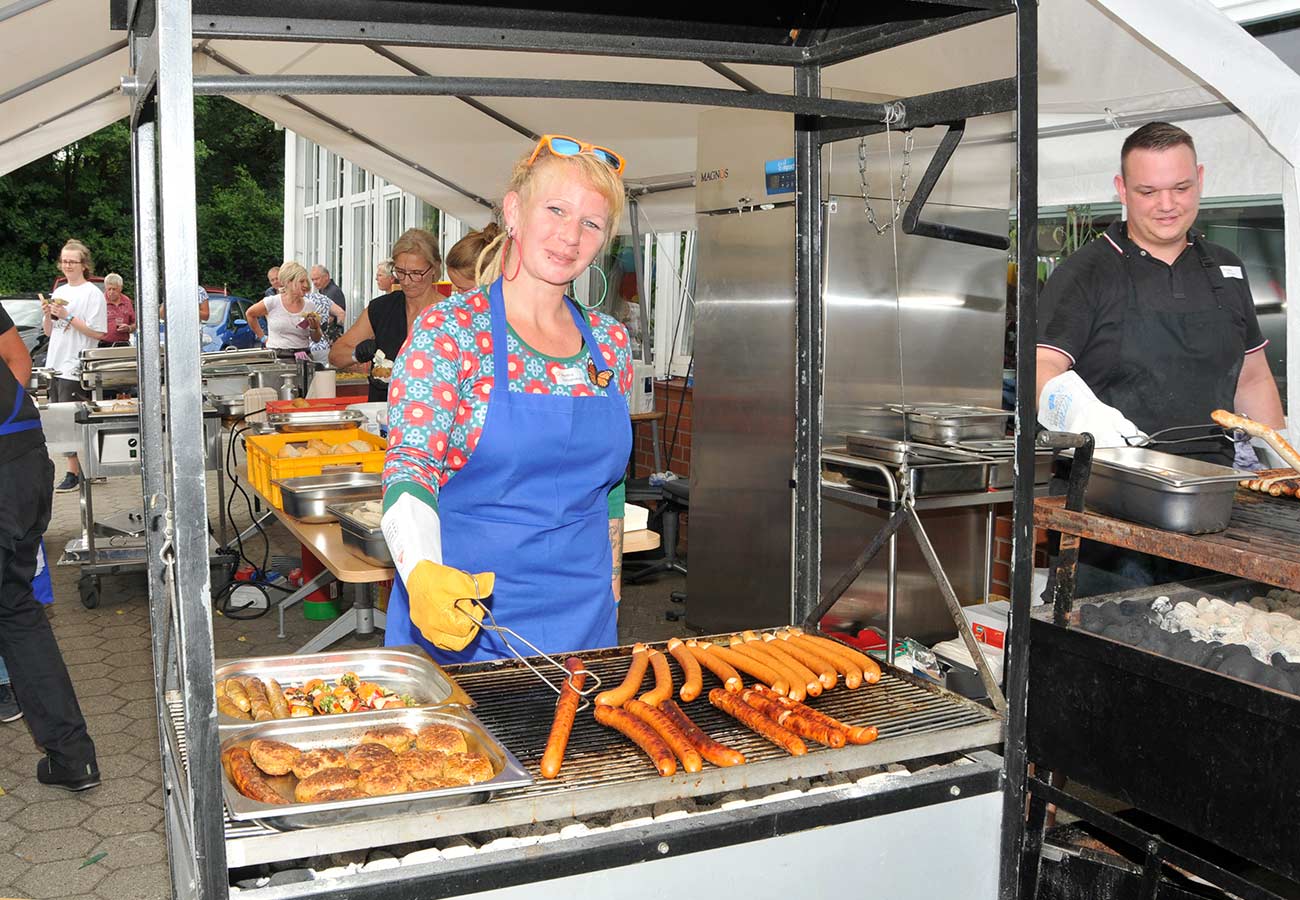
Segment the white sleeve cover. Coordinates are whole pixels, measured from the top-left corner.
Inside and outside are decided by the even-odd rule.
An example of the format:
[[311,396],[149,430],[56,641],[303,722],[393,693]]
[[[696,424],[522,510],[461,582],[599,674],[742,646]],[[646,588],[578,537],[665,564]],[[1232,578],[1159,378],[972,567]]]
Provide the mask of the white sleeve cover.
[[442,565],[442,554],[440,521],[437,511],[407,492],[399,497],[382,516],[381,527],[398,572],[404,583],[419,562],[426,559]]

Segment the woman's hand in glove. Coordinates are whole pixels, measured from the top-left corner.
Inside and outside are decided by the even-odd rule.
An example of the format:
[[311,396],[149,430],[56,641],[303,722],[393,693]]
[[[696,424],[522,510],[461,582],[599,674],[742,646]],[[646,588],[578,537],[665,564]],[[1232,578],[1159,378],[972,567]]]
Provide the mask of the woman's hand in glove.
[[375,339],[366,339],[359,342],[356,346],[353,352],[353,356],[356,361],[362,363],[369,362],[375,357],[377,346]]
[[464,649],[475,637],[486,611],[478,601],[487,598],[494,590],[495,573],[472,574],[427,560],[421,560],[405,580],[411,621],[430,642],[441,649],[456,652]]

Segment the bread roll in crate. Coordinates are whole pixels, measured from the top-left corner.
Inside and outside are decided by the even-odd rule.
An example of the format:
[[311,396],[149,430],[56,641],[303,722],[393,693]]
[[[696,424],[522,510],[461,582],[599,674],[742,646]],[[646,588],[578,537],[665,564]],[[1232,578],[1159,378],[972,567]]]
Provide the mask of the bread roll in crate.
[[277,509],[283,509],[281,490],[274,482],[278,479],[322,474],[332,469],[377,473],[382,471],[386,446],[385,438],[354,428],[283,434],[249,436],[246,440],[248,477],[255,489]]

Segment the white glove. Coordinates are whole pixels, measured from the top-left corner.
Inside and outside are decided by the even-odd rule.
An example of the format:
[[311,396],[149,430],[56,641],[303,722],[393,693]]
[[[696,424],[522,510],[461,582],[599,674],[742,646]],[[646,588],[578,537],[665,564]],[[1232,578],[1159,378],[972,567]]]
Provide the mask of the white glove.
[[442,565],[442,556],[440,520],[437,511],[408,493],[400,496],[382,516],[381,527],[396,569],[405,583],[417,564],[424,559]]
[[[1252,438],[1250,444],[1254,449],[1257,457],[1263,468],[1274,469],[1287,469],[1292,468],[1291,464],[1281,457],[1268,442],[1261,438]],[[1277,434],[1290,445],[1291,441],[1287,428],[1276,429]]]
[[1097,448],[1129,446],[1129,442],[1124,439],[1143,439],[1147,436],[1119,410],[1102,402],[1075,371],[1069,370],[1049,380],[1045,385],[1038,402],[1038,422],[1048,430],[1076,433],[1092,433]]

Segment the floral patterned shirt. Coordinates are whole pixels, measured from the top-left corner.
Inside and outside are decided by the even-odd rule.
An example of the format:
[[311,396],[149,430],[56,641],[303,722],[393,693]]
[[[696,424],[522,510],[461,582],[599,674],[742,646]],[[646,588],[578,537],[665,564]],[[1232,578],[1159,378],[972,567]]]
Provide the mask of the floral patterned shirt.
[[[489,300],[485,290],[475,290],[434,304],[421,311],[395,362],[388,395],[388,448],[383,476],[386,499],[402,492],[389,490],[400,485],[412,490],[436,508],[437,492],[467,464],[477,446],[487,414],[489,400],[499,374],[495,370]],[[566,359],[551,358],[531,349],[507,326],[508,391],[573,396],[605,396],[615,387],[601,388],[585,378],[570,386],[559,374],[576,367],[586,372],[590,354],[585,344],[576,356]],[[594,339],[608,365],[617,373],[619,391],[626,396],[632,385],[632,353],[627,330],[611,316],[595,312],[585,312]],[[622,484],[611,492],[611,518],[622,518]]]

